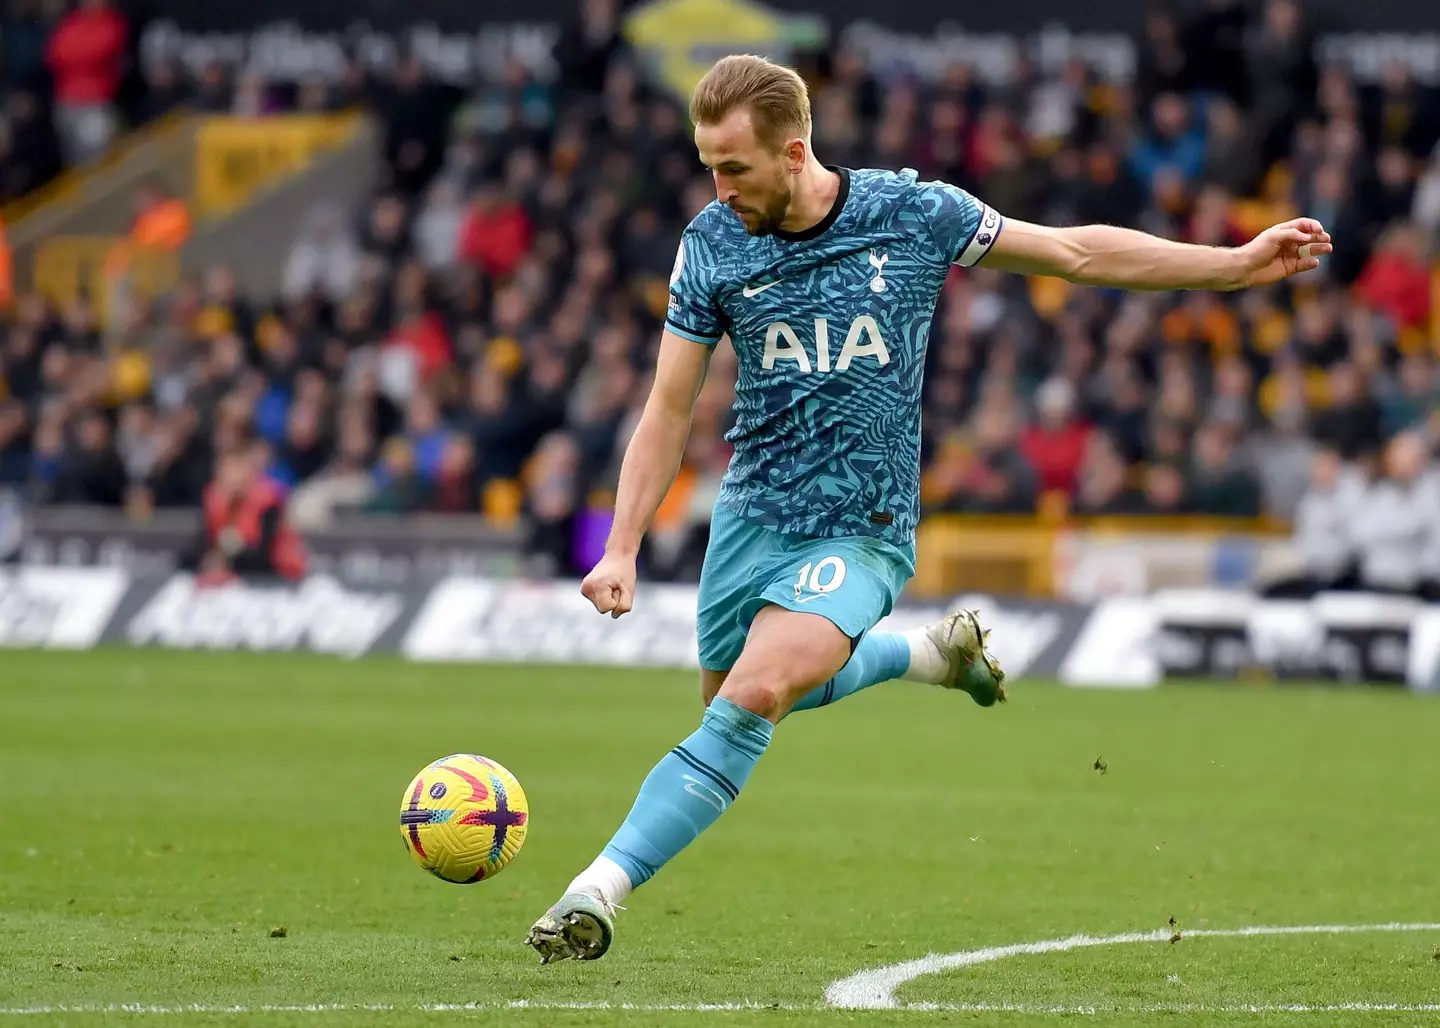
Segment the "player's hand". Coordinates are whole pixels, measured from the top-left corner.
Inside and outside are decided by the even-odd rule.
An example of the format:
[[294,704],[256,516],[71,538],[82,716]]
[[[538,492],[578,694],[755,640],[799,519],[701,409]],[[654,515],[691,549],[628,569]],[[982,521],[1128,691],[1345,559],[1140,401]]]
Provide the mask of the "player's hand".
[[583,595],[592,602],[599,612],[617,618],[632,610],[637,575],[635,558],[609,554],[607,553],[584,579],[581,588]]
[[1299,218],[1270,228],[1240,248],[1243,261],[1242,287],[1267,285],[1319,268],[1319,257],[1333,252],[1332,239],[1319,222],[1308,218]]

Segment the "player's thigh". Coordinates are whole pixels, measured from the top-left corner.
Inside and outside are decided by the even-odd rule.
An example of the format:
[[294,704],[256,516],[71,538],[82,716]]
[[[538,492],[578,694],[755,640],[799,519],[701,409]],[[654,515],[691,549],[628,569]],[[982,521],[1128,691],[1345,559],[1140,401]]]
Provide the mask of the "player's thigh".
[[701,668],[700,689],[703,706],[708,707],[713,698],[719,693],[729,675],[729,670],[714,670]]
[[804,694],[833,677],[846,663],[864,634],[893,609],[894,600],[913,570],[913,555],[880,540],[864,537],[795,540],[793,536],[762,574],[763,586],[741,614],[750,624],[745,646],[719,694],[759,713],[785,712]]
[[743,650],[718,690],[719,695],[744,708],[776,722],[803,696],[817,685],[834,676],[848,662],[854,642],[830,620],[815,613],[798,612],[767,603],[754,614]]
[[[744,647],[751,617],[758,606],[754,601],[767,582],[759,573],[773,564],[781,544],[778,534],[748,523],[720,507],[712,514],[710,538],[702,568],[698,591],[696,624],[699,661],[702,671],[723,673],[733,666]],[[711,692],[706,695],[706,703],[715,694]]]
[[783,558],[768,571],[766,584],[754,606],[769,603],[796,613],[816,615],[830,622],[856,646],[865,633],[892,611],[895,601],[913,571],[913,559],[908,552],[871,537],[840,537],[831,539],[812,539],[790,546]]

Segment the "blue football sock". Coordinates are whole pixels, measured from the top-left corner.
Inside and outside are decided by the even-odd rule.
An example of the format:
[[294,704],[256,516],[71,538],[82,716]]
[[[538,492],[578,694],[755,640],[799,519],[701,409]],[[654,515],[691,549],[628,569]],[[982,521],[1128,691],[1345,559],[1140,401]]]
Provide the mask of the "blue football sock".
[[791,712],[817,708],[830,704],[871,686],[900,677],[908,670],[910,659],[910,644],[901,634],[888,632],[878,633],[873,632],[864,636],[848,662],[832,679],[803,696],[792,708]]
[[771,722],[721,697],[715,697],[705,711],[700,728],[667,755],[649,773],[623,825],[603,851],[603,855],[619,865],[637,888],[710,826],[736,798],[771,739],[774,728]]

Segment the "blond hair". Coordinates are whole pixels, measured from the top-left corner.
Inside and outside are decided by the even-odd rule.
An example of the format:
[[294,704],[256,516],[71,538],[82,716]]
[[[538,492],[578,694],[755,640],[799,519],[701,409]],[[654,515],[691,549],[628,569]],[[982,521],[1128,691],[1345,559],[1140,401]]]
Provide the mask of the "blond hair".
[[696,124],[716,124],[734,110],[743,108],[749,111],[758,141],[773,151],[778,151],[788,139],[799,137],[808,140],[811,130],[811,115],[808,89],[804,81],[794,70],[753,55],[726,56],[717,62],[695,87],[690,102],[690,118]]

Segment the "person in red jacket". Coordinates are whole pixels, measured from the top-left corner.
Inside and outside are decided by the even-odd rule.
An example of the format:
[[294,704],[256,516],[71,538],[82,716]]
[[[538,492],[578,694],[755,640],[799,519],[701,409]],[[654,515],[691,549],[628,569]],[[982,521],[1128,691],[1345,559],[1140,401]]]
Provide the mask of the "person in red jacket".
[[214,481],[203,491],[204,538],[198,565],[200,583],[207,586],[220,586],[249,575],[276,576],[296,580],[304,577],[308,562],[304,541],[284,517],[285,496],[281,488],[264,474],[266,446],[257,441],[220,458]]
[[529,251],[532,239],[532,225],[520,204],[507,197],[497,187],[486,185],[477,190],[470,204],[460,230],[459,254],[462,261],[478,268],[493,280],[505,279],[514,272]]
[[1381,236],[1355,287],[1360,300],[1372,310],[1390,318],[1397,328],[1420,328],[1426,324],[1430,316],[1431,294],[1431,273],[1425,261],[1425,241],[1418,228],[1410,223],[1401,222],[1388,230]]
[[68,166],[82,165],[104,154],[116,132],[117,118],[114,103],[124,70],[128,25],[110,0],[81,0],[80,6],[62,18],[47,44],[46,61],[54,80],[56,125]]
[[1089,443],[1090,428],[1076,417],[1076,400],[1074,387],[1065,379],[1053,378],[1046,381],[1037,392],[1036,403],[1038,422],[1027,429],[1021,441],[1021,449],[1036,471],[1040,493],[1062,491],[1073,496],[1077,485],[1079,471]]

